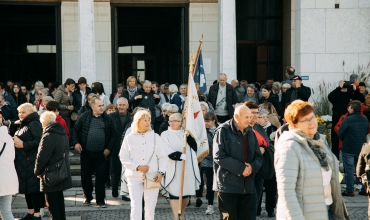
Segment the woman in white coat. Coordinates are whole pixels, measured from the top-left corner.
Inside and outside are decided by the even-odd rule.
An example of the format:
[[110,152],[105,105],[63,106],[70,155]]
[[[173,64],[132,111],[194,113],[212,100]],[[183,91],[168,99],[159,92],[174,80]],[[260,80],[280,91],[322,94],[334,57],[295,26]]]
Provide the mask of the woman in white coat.
[[[12,220],[14,219],[13,215],[11,211],[12,195],[18,193],[18,188],[19,186],[18,179],[14,164],[15,154],[14,142],[12,138],[8,133],[7,126],[2,126],[1,119],[0,121],[0,178],[1,182],[0,187],[0,215],[1,219],[8,220]],[[0,120],[1,118],[1,109],[0,111]]]
[[181,172],[181,160],[186,160],[184,179],[183,196],[182,210],[180,219],[185,219],[185,209],[189,201],[190,197],[195,195],[196,190],[198,190],[201,182],[196,152],[197,150],[197,144],[193,138],[189,135],[187,138],[187,142],[186,155],[182,154],[183,145],[184,131],[182,128],[182,117],[180,113],[175,113],[170,116],[168,122],[170,126],[167,131],[164,131],[161,135],[162,139],[167,143],[165,147],[169,158],[171,159],[168,164],[165,177],[162,183],[163,189],[161,193],[165,196],[170,198],[170,204],[173,214],[174,220],[178,220],[178,209]]
[[146,174],[155,174],[153,180],[158,183],[160,183],[165,172],[168,162],[168,158],[162,146],[164,145],[162,140],[151,128],[151,114],[146,110],[139,110],[135,114],[130,133],[124,138],[119,156],[123,166],[125,167],[125,175],[127,179],[127,184],[131,200],[131,209],[130,220],[142,220],[142,199],[144,195],[145,207],[145,220],[154,220],[156,206],[159,188],[145,189],[143,177]]

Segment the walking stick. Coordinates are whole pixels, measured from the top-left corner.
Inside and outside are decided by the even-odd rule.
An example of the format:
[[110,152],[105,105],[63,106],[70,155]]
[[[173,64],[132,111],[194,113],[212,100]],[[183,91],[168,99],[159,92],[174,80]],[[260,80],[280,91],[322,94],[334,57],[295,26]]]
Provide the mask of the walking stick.
[[[181,167],[180,185],[179,199],[178,212],[179,220],[182,213],[182,206],[183,198],[182,200],[183,192],[184,181],[185,165],[186,160],[182,160]],[[186,136],[187,132],[185,130],[184,134],[183,143],[183,154],[186,154],[187,141]]]

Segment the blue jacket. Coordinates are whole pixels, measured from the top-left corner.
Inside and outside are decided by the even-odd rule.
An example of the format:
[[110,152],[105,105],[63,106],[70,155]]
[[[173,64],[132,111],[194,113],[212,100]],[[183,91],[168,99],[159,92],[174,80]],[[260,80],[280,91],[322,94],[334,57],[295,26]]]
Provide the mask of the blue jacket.
[[213,141],[214,177],[215,175],[213,190],[224,193],[243,194],[253,194],[254,188],[254,177],[258,172],[261,166],[262,166],[263,158],[259,148],[257,139],[251,127],[247,127],[248,147],[248,162],[252,168],[252,174],[244,178],[242,174],[246,166],[244,163],[244,149],[242,143],[242,141],[233,124],[233,119],[225,122],[217,128]]
[[179,110],[179,111],[177,112],[182,113],[182,104],[183,102],[180,96],[180,94],[174,94],[172,98],[171,99],[170,104],[174,104],[178,106]]
[[360,112],[355,112],[346,117],[343,121],[338,131],[338,135],[341,141],[342,140],[343,141],[343,145],[342,152],[357,155],[359,155],[360,152],[363,144],[366,143],[366,136],[368,132],[369,126],[369,125],[368,121],[366,117],[360,114]]

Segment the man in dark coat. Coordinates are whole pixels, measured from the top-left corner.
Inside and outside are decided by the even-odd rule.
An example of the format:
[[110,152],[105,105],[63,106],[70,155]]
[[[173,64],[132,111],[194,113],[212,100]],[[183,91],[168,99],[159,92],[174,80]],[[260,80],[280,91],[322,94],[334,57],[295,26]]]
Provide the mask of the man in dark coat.
[[250,118],[252,114],[250,109],[245,106],[240,106],[235,109],[234,117],[217,128],[214,138],[213,147],[213,157],[214,161],[213,165],[215,177],[213,187],[214,191],[218,191],[218,204],[221,215],[221,219],[251,219],[251,204],[254,192],[254,179],[260,168],[263,160],[261,152],[259,148],[258,141],[253,131],[249,126]]
[[[43,134],[38,150],[34,172],[40,179],[40,191],[45,193],[46,202],[49,204],[48,208],[52,219],[65,219],[65,208],[63,190],[72,188],[72,182],[70,170],[69,155],[68,156],[69,144],[69,140],[66,134],[65,128],[60,124],[55,122],[56,118],[55,113],[51,112],[46,112],[41,115],[40,120],[44,129]],[[42,179],[42,171],[47,167],[58,163],[63,159],[66,166],[68,177],[60,182],[52,186],[47,186]]]
[[86,199],[84,203],[86,205],[90,205],[93,198],[92,193],[93,191],[92,176],[94,170],[96,177],[95,184],[96,202],[98,208],[106,208],[105,199],[105,181],[104,174],[106,158],[116,146],[117,132],[113,120],[104,111],[104,105],[102,100],[98,98],[95,99],[92,99],[91,104],[92,111],[88,111],[82,114],[78,119],[74,127],[72,134],[72,143],[75,147],[75,150],[81,153],[81,179],[84,195]]
[[234,89],[231,85],[227,83],[227,77],[225,73],[221,73],[219,76],[219,82],[211,86],[209,90],[208,99],[210,103],[211,103],[215,110],[214,112],[217,116],[219,122],[222,123],[232,118],[234,113],[234,106],[239,100],[236,93]]
[[342,154],[343,165],[346,171],[346,191],[341,194],[344,196],[354,196],[354,181],[355,163],[358,159],[358,156],[361,150],[363,144],[366,143],[366,137],[369,128],[369,124],[367,118],[360,113],[361,109],[361,102],[356,100],[349,103],[348,110],[349,114],[343,121],[338,131],[339,138],[343,141]]
[[290,103],[296,100],[308,101],[309,98],[311,94],[311,90],[310,88],[303,85],[302,83],[302,79],[300,76],[296,75],[291,78],[292,83],[292,87],[287,90],[285,94],[283,100],[282,98],[281,104],[284,108],[288,102],[289,103]]
[[[339,82],[339,86],[332,91],[328,96],[329,101],[331,102],[333,106],[332,111],[333,112],[332,117],[332,125],[335,126],[338,122],[341,116],[347,113],[347,111],[348,105],[351,100],[357,100],[361,102],[365,102],[365,99],[358,89],[357,90],[355,85],[345,85],[345,81],[343,80]],[[339,138],[336,132],[332,128],[331,132],[332,150],[332,151],[336,156],[339,161]]]
[[112,195],[114,198],[118,197],[118,187],[120,180],[122,168],[122,165],[118,156],[121,148],[120,141],[127,123],[128,125],[131,121],[131,116],[128,110],[129,107],[128,100],[122,97],[117,100],[117,106],[116,104],[117,111],[109,115],[112,119],[115,124],[115,127],[117,131],[117,136],[114,150],[111,151],[110,156],[110,173],[111,177]]

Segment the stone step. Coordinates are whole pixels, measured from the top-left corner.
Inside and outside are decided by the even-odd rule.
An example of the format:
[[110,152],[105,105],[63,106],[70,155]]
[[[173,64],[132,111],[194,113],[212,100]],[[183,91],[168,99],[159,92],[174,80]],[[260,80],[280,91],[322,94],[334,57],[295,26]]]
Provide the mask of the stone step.
[[80,176],[81,174],[81,165],[70,165],[70,168],[71,176]]

